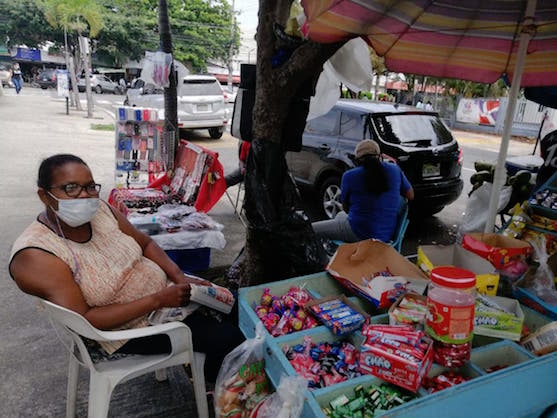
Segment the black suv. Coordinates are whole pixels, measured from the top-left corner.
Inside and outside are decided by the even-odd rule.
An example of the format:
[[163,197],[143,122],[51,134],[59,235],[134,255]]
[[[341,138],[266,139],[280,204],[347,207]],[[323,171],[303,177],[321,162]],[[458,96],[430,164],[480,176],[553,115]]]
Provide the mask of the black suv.
[[343,208],[340,201],[340,182],[343,172],[354,167],[354,153],[357,143],[363,139],[374,139],[380,146],[384,159],[396,162],[404,172],[415,190],[415,199],[412,203],[411,210],[424,214],[433,214],[442,210],[444,206],[456,200],[462,191],[463,183],[460,178],[462,162],[461,152],[457,143],[449,130],[435,112],[424,111],[414,107],[394,104],[361,100],[340,100],[328,113],[307,122],[304,133],[301,152],[287,152],[287,163],[299,186],[309,187],[318,193],[319,203],[323,217],[332,218]]
[[43,89],[52,88],[56,88],[57,86],[57,78],[56,69],[46,69],[41,71],[40,71],[38,75],[38,82],[39,86]]

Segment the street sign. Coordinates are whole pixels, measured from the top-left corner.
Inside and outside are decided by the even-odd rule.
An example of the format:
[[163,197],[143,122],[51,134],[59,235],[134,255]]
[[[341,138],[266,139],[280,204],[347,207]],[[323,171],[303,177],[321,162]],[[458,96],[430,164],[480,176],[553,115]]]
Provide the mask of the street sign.
[[62,70],[58,69],[57,71],[56,69],[57,81],[57,93],[58,97],[69,97],[69,82],[68,71],[66,70]]

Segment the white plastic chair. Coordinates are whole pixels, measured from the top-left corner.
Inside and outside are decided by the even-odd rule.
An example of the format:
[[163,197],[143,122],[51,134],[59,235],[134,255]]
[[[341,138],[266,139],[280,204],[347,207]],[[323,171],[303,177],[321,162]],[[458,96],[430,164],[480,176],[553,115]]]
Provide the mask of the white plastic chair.
[[[192,373],[198,416],[203,418],[208,417],[208,406],[205,389],[204,367],[205,353],[194,353],[190,329],[184,324],[180,322],[173,322],[141,328],[118,331],[104,331],[96,329],[82,316],[73,311],[39,298],[40,303],[48,312],[54,321],[62,325],[71,337],[72,342],[70,352],[67,394],[66,417],[75,417],[78,374],[80,364],[89,369],[90,375],[88,410],[88,418],[105,418],[108,413],[111,395],[113,390],[118,384],[147,373],[155,371],[157,380],[166,380],[165,368],[173,366],[190,364]],[[128,355],[123,358],[114,360],[107,360],[93,363],[81,336],[98,341],[109,341],[130,339],[154,335],[165,334],[169,336],[172,349],[170,354],[150,355]]]

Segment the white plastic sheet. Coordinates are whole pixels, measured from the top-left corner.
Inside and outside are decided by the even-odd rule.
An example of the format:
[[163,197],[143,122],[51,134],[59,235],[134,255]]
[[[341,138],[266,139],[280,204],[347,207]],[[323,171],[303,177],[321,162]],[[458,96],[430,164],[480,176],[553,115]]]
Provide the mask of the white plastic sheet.
[[[475,232],[484,230],[488,217],[488,211],[493,184],[486,182],[472,193],[468,200],[460,229],[463,232]],[[508,186],[504,186],[500,191],[497,212],[501,211],[509,202],[512,194],[512,187]]]
[[360,38],[356,38],[349,41],[330,58],[324,65],[323,70],[317,83],[315,96],[311,97],[310,108],[307,120],[315,118],[328,112],[335,104],[340,97],[340,92],[339,85],[342,83],[352,90],[357,92],[370,89],[372,81],[372,67],[370,59],[370,54],[368,45]]

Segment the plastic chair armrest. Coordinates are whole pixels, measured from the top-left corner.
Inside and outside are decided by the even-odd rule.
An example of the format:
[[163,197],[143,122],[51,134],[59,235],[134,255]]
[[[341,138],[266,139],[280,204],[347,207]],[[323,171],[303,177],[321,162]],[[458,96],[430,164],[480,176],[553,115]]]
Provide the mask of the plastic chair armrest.
[[99,337],[98,340],[105,341],[109,341],[138,338],[160,334],[169,334],[173,329],[188,328],[185,324],[177,321],[151,326],[132,329],[123,330],[105,331],[96,329]]

